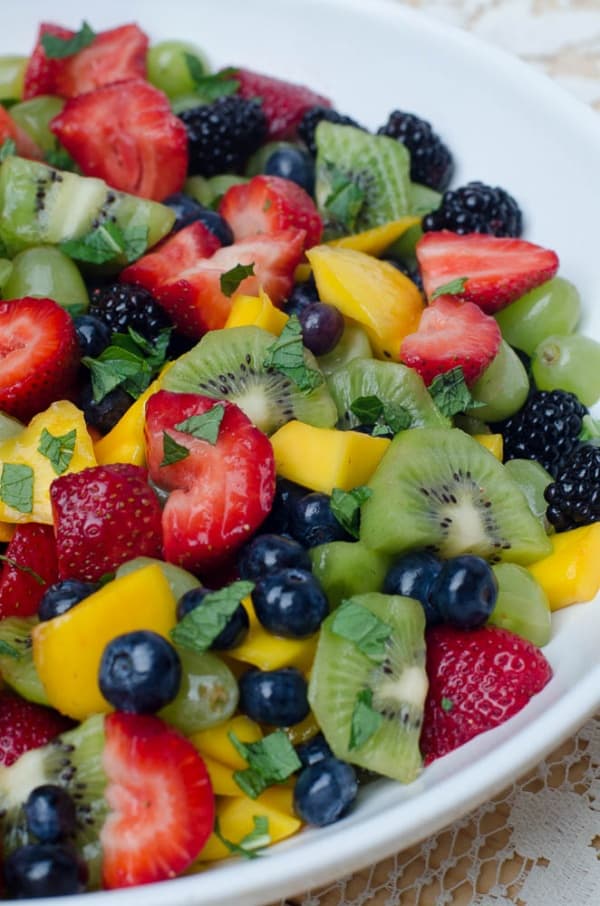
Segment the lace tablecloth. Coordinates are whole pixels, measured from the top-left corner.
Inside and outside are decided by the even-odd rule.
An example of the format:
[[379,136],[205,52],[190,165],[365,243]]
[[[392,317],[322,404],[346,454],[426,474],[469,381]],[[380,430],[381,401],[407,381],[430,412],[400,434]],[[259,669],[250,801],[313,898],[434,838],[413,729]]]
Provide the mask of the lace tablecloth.
[[[426,841],[350,877],[341,879],[328,886],[283,902],[281,906],[499,906],[600,906],[600,712],[535,770],[500,795]],[[484,39],[499,44],[542,69],[568,89],[600,111],[600,0],[403,0],[407,4],[452,24],[466,27]]]

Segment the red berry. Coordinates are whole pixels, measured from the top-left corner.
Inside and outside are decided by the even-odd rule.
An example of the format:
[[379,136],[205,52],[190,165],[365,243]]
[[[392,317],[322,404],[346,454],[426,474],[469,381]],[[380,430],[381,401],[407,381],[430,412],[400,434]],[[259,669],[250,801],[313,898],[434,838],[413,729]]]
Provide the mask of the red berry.
[[58,575],[56,544],[52,526],[31,523],[18,525],[5,553],[5,561],[0,563],[0,619],[13,616],[26,617],[36,615],[40,601],[48,587],[57,581]]
[[271,77],[264,74],[241,68],[237,70],[235,76],[239,83],[239,94],[246,99],[260,98],[263,111],[268,122],[270,140],[294,137],[298,125],[304,113],[314,106],[331,107],[331,101],[304,86]]
[[4,692],[0,694],[0,765],[9,766],[27,751],[43,746],[58,735],[72,727],[72,722],[53,710],[27,701],[11,693]]

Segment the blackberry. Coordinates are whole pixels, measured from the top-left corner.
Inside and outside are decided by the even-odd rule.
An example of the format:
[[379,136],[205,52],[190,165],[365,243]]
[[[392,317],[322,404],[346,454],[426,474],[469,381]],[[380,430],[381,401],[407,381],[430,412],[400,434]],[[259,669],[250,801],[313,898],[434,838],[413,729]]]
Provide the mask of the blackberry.
[[593,444],[581,444],[556,477],[556,481],[548,486],[545,491],[545,498],[548,504],[546,515],[549,522],[560,532],[590,524],[600,520],[600,447]]
[[321,121],[326,121],[338,125],[352,126],[363,131],[368,131],[354,120],[350,117],[342,114],[333,109],[320,106],[315,106],[306,111],[301,120],[297,128],[297,133],[299,137],[305,144],[311,155],[316,156],[317,150],[315,139],[315,132],[318,125]]
[[398,140],[406,147],[410,154],[410,176],[413,181],[423,184],[435,190],[443,192],[449,184],[453,174],[454,166],[452,154],[432,128],[430,123],[410,113],[395,110],[390,114],[386,124],[378,129],[378,133]]
[[494,431],[502,433],[504,441],[504,460],[520,458],[538,461],[555,479],[578,446],[583,417],[588,413],[586,409],[573,394],[560,390],[546,391],[538,390],[532,392],[525,404],[516,414],[494,426]]
[[147,289],[125,283],[115,283],[110,285],[93,290],[88,314],[97,317],[107,325],[113,333],[127,333],[127,328],[131,327],[151,342],[155,342],[161,330],[172,326],[170,319]]
[[209,177],[226,172],[242,172],[247,159],[265,142],[268,128],[267,120],[258,100],[246,100],[237,96],[224,96],[211,103],[182,111],[179,115],[187,130],[189,149],[189,174]]
[[478,181],[474,181],[456,189],[445,192],[439,208],[423,217],[423,231],[432,231],[449,230],[459,234],[477,233],[505,237],[519,237],[522,232],[522,213],[515,199],[500,187],[492,187]]
[[80,388],[77,401],[84,414],[87,423],[95,428],[103,435],[109,433],[134,402],[134,398],[121,387],[117,387],[104,396],[99,402],[94,402],[92,386],[88,380]]

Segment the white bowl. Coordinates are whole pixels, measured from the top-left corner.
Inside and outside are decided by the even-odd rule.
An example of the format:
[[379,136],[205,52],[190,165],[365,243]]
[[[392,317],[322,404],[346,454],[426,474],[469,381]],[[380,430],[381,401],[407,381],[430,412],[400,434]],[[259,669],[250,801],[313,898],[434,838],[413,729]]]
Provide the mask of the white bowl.
[[[97,29],[135,20],[154,38],[179,38],[203,45],[215,65],[240,64],[305,83],[333,98],[338,108],[373,128],[384,121],[395,106],[430,119],[455,153],[458,164],[454,185],[478,178],[508,188],[524,207],[527,238],[556,250],[561,258],[561,273],[579,286],[587,310],[583,329],[600,340],[600,253],[596,214],[600,198],[600,119],[533,70],[506,54],[397,5],[365,0],[176,0],[162,2],[105,0],[99,7],[76,0],[28,0],[16,7],[0,33],[0,52],[29,53],[39,21],[49,20],[77,28],[84,15]],[[70,897],[69,906],[246,906],[271,902],[363,867],[423,838],[501,790],[580,726],[600,703],[600,600],[555,615],[553,641],[544,649],[554,669],[554,679],[518,716],[435,763],[410,787],[382,781],[364,790],[357,807],[345,820],[325,829],[307,831],[253,862],[228,862],[202,874],[135,889]]]

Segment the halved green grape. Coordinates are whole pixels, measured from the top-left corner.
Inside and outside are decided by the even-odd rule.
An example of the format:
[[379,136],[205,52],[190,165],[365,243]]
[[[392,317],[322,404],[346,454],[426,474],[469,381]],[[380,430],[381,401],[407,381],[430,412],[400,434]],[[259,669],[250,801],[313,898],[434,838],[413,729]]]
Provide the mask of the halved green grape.
[[549,336],[535,348],[531,362],[531,370],[537,387],[542,390],[561,389],[575,394],[585,406],[593,406],[600,398],[600,343],[588,337],[578,334],[564,336]]
[[177,600],[188,591],[201,585],[200,581],[190,573],[182,568],[155,558],[140,556],[120,565],[115,573],[117,578],[131,573],[150,565],[155,564],[159,566],[163,574],[169,585],[174,596]]
[[248,178],[230,174],[220,174],[210,178],[195,176],[189,178],[184,185],[184,192],[202,204],[207,207],[216,207],[221,198],[230,187],[239,184],[248,182]]
[[538,647],[544,646],[551,639],[551,612],[547,597],[543,589],[527,569],[512,563],[504,563],[493,566],[493,571],[498,582],[498,597],[493,611],[488,622],[492,624],[508,630],[528,640]]
[[170,98],[177,98],[194,92],[195,82],[186,59],[186,53],[195,59],[195,63],[191,64],[200,74],[206,74],[210,71],[207,59],[203,51],[193,44],[175,40],[166,40],[151,46],[147,55],[147,70],[148,80],[156,87],[164,92]]
[[532,513],[544,523],[547,533],[553,532],[554,528],[545,517],[547,506],[544,495],[545,488],[553,481],[552,476],[535,460],[514,459],[506,462],[505,467],[511,478],[519,487],[525,496]]
[[29,58],[22,56],[4,55],[0,57],[0,103],[5,100],[10,100],[21,99],[23,92],[23,84],[24,74]]
[[55,150],[57,146],[57,139],[51,131],[49,125],[50,121],[61,112],[65,102],[62,98],[50,95],[41,95],[19,103],[11,108],[11,114],[14,119],[44,152],[49,152]]
[[177,646],[182,666],[182,682],[176,698],[166,707],[158,715],[188,736],[224,721],[234,714],[238,701],[238,687],[234,675],[224,662],[211,652],[199,653]]
[[74,307],[80,312],[87,310],[90,303],[86,287],[80,272],[74,262],[57,248],[50,246],[39,246],[21,252],[15,256],[11,273],[3,289],[3,299],[15,299],[29,296],[52,299],[67,310]]
[[4,258],[0,258],[0,297],[2,297],[2,292],[9,278],[12,271],[13,266],[11,261]]
[[537,345],[548,336],[572,334],[580,320],[581,306],[579,292],[573,284],[561,277],[555,277],[520,298],[497,314],[496,319],[501,329],[504,339],[512,346],[532,355]]
[[462,413],[458,413],[453,419],[455,427],[459,428],[467,434],[471,436],[484,435],[488,435],[492,433],[490,428],[487,424],[476,417]]
[[507,418],[519,410],[526,400],[529,390],[529,380],[524,367],[518,356],[507,343],[503,341],[496,356],[482,375],[471,388],[472,398],[484,405],[467,410],[468,414],[484,421],[498,421]]
[[24,425],[16,419],[0,411],[0,442],[6,440],[19,434],[24,429]]
[[264,173],[264,168],[269,157],[277,150],[291,149],[298,149],[300,146],[294,143],[285,141],[273,141],[267,143],[257,150],[249,159],[246,165],[244,172],[247,177],[252,177]]

